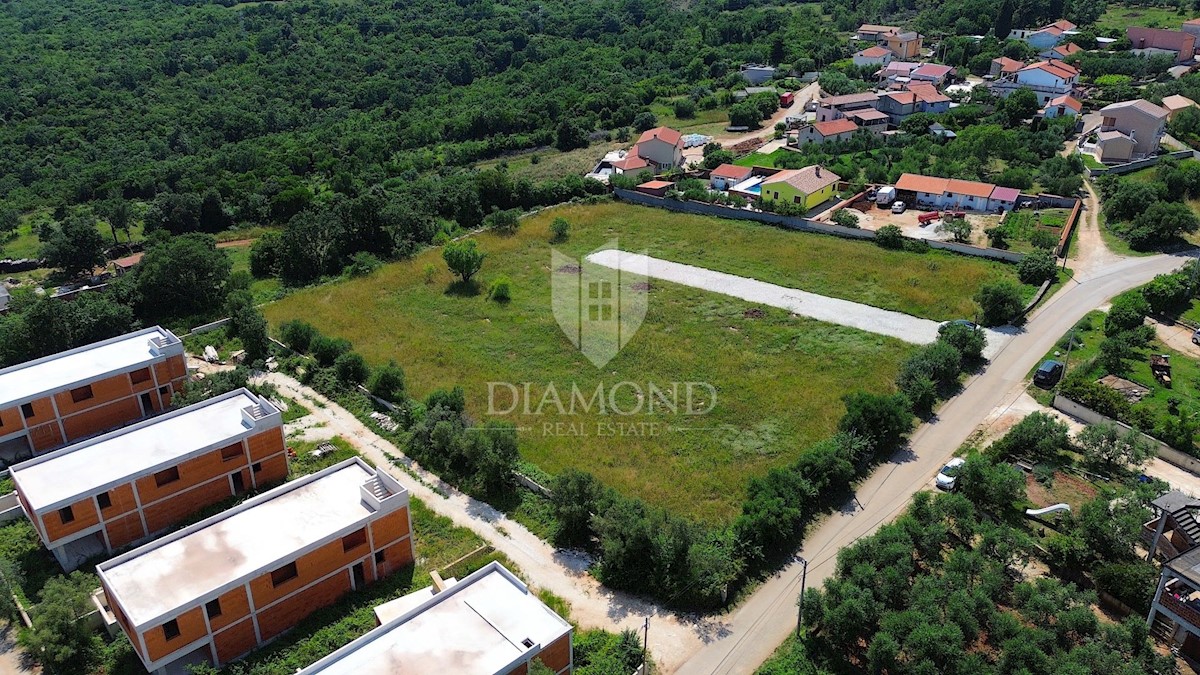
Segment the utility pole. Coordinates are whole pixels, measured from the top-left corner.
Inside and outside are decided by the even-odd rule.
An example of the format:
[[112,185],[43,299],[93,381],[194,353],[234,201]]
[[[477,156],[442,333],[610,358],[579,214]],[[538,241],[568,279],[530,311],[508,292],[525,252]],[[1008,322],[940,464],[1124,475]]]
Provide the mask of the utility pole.
[[802,573],[801,586],[799,594],[798,607],[798,614],[796,634],[798,640],[801,635],[801,630],[803,618],[804,598],[806,583],[806,578],[808,562],[804,557],[796,555],[796,560],[802,564]]
[[643,628],[644,632],[643,639],[643,654],[641,672],[644,674],[648,672],[647,663],[648,637],[649,617],[648,615],[644,620],[644,624]]
[[1068,334],[1068,345],[1063,364],[1063,372],[1058,382],[1055,383],[1055,389],[1057,390],[1061,388],[1062,381],[1066,379],[1069,362],[1069,356],[1075,339],[1076,331],[1074,327]]

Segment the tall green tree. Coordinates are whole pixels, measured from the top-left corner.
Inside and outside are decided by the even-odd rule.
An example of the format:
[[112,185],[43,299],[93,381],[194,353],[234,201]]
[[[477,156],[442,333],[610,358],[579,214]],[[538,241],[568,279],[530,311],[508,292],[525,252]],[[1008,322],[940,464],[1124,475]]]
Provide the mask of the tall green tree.
[[65,221],[53,228],[49,236],[43,243],[40,254],[49,266],[60,269],[69,276],[75,277],[105,263],[104,240],[98,231],[96,218],[89,213],[75,213],[67,217]]

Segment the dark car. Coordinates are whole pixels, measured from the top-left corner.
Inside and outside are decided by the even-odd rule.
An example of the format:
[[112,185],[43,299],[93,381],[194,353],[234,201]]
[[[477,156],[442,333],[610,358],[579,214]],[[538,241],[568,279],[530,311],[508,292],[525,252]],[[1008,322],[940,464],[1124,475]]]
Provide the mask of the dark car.
[[1034,384],[1042,388],[1048,389],[1056,384],[1063,375],[1064,365],[1060,362],[1053,360],[1047,360],[1041,364],[1035,373],[1033,379]]

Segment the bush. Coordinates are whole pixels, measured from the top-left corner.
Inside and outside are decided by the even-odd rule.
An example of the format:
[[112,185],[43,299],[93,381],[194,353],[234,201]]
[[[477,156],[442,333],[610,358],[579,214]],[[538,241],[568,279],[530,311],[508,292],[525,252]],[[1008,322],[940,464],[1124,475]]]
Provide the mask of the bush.
[[956,349],[964,362],[971,362],[980,360],[986,344],[986,336],[982,330],[957,323],[951,323],[939,330],[939,341],[944,341]]
[[281,235],[277,232],[266,232],[252,244],[250,254],[250,271],[253,276],[259,278],[265,278],[279,275],[279,254]]
[[311,343],[318,334],[315,328],[309,323],[299,320],[290,320],[280,326],[280,333],[281,341],[295,351],[304,353],[309,351]]
[[1161,315],[1176,313],[1186,308],[1192,296],[1189,279],[1186,275],[1179,273],[1158,275],[1141,290],[1148,304],[1149,310],[1155,314]]
[[406,387],[406,376],[404,370],[393,360],[375,370],[370,380],[369,389],[372,394],[387,401],[396,402],[403,398]]
[[1055,248],[1058,244],[1059,238],[1048,230],[1036,229],[1030,236],[1030,242],[1032,246],[1039,249],[1050,250]]
[[489,298],[496,302],[505,303],[511,301],[511,290],[512,282],[508,277],[502,275],[494,280],[491,285],[489,292]]
[[1081,404],[1103,415],[1113,418],[1123,420],[1128,419],[1130,408],[1129,402],[1122,394],[1111,388],[1093,381],[1086,375],[1079,370],[1068,375],[1062,382],[1058,391],[1064,396]]
[[908,402],[902,394],[885,395],[857,392],[842,397],[847,410],[839,422],[839,431],[866,439],[872,452],[878,454],[889,453],[899,448],[912,427],[913,420]]
[[439,389],[435,390],[428,395],[425,402],[426,409],[431,410],[440,407],[458,414],[462,414],[465,410],[465,394],[463,390],[460,386],[456,386],[450,390]]
[[1007,239],[1007,231],[1002,227],[989,228],[985,230],[985,234],[988,238],[989,244],[992,248],[1003,249],[1010,248]]
[[1153,564],[1142,561],[1104,564],[1096,569],[1094,576],[1097,588],[1111,595],[1142,615],[1148,614],[1160,575]]
[[843,208],[835,212],[832,217],[832,222],[837,225],[844,227],[856,229],[859,229],[858,221],[859,219],[856,213],[850,209]]
[[369,370],[364,358],[356,352],[348,351],[336,357],[334,364],[334,371],[337,378],[342,385],[351,386],[362,384],[368,378]]
[[942,222],[934,230],[939,233],[949,233],[955,242],[965,243],[969,241],[972,230],[972,225],[964,218],[953,217],[949,218],[943,218]]
[[552,234],[552,240],[557,242],[566,240],[569,232],[570,226],[569,222],[564,218],[560,217],[556,217],[552,222],[550,226],[550,230]]
[[695,117],[696,105],[691,99],[685,98],[674,102],[673,107],[675,116],[679,119],[689,119]]
[[359,252],[352,257],[351,263],[347,266],[346,271],[350,277],[361,277],[366,276],[373,272],[382,266],[382,261],[378,258],[370,253],[366,252]]
[[1004,436],[993,443],[989,449],[999,457],[1010,459],[1023,457],[1036,461],[1053,460],[1061,452],[1071,448],[1069,429],[1066,425],[1050,415],[1040,412],[1034,412],[1024,418],[1010,429]]
[[877,230],[875,240],[878,245],[884,248],[891,249],[901,249],[904,245],[904,239],[902,229],[895,225],[889,224],[882,227]]
[[1014,319],[1023,308],[1023,304],[1020,287],[1012,281],[1003,280],[986,284],[980,288],[974,298],[981,311],[981,321],[986,326],[994,326],[1003,325]]
[[86,672],[84,665],[91,651],[92,640],[91,629],[79,619],[91,609],[90,593],[94,585],[94,578],[76,570],[68,576],[57,576],[49,579],[39,594],[39,602],[32,610],[32,627],[19,634],[19,643],[53,672],[68,673]]
[[512,234],[516,232],[520,225],[520,209],[509,209],[507,210],[495,211],[484,218],[484,226],[502,234]]
[[311,354],[323,368],[332,366],[339,357],[350,350],[352,346],[347,340],[340,338],[333,338],[322,335],[315,335],[310,344]]
[[1105,335],[1110,336],[1142,326],[1150,310],[1150,306],[1143,294],[1135,289],[1121,294],[1114,298],[1109,311],[1105,319],[1104,329]]
[[476,241],[471,239],[448,242],[443,249],[442,254],[443,258],[451,272],[459,276],[463,283],[467,283],[482,267],[486,254],[478,250]]
[[1044,250],[1039,250],[1026,255],[1018,265],[1018,278],[1024,283],[1038,285],[1055,277],[1057,270],[1056,260],[1051,252]]

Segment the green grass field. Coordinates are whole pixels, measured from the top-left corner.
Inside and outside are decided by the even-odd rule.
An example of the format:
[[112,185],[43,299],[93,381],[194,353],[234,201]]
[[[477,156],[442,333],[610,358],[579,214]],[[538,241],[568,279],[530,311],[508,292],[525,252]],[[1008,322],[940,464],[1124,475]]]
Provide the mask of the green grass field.
[[[23,217],[15,235],[7,239],[0,238],[0,257],[11,258],[37,258],[41,247],[41,241],[33,230],[30,215],[28,215]],[[129,230],[129,238],[124,231],[117,233],[118,241],[124,243],[131,240],[135,242],[144,239],[141,222],[135,222]],[[101,221],[97,226],[97,230],[103,237],[107,245],[113,245],[113,236],[112,231],[106,222]]]
[[[969,297],[984,279],[1014,274],[1011,269],[966,258],[885,251],[872,245],[712,218],[696,217],[616,203],[556,208],[523,221],[520,233],[508,238],[486,233],[477,238],[488,257],[475,296],[453,286],[437,249],[386,267],[371,276],[300,291],[265,308],[272,325],[298,317],[312,322],[325,332],[347,338],[374,364],[393,358],[406,368],[411,393],[422,397],[436,387],[464,386],[470,411],[486,421],[489,382],[531,382],[535,408],[549,381],[568,393],[572,383],[589,393],[599,384],[700,381],[712,384],[718,392],[716,409],[701,418],[666,414],[631,419],[687,427],[692,431],[641,428],[647,435],[603,436],[598,421],[622,421],[595,415],[517,414],[502,417],[522,427],[522,455],[552,474],[570,466],[589,470],[620,491],[704,519],[723,520],[735,514],[747,478],[788,462],[806,445],[831,433],[842,413],[841,396],[853,390],[887,391],[910,346],[899,341],[792,316],[727,297],[652,281],[647,319],[625,349],[599,371],[564,338],[551,312],[549,222],[558,215],[572,222],[570,239],[555,248],[577,257],[620,237],[620,247],[803,288],[942,318],[970,315]],[[513,301],[503,305],[488,300],[484,288],[502,273],[513,280]],[[635,403],[628,388],[617,399],[625,408]],[[429,283],[424,280],[426,266],[435,270]],[[577,424],[547,430],[545,424]]]
[[[502,163],[506,164],[511,175],[539,182],[559,179],[568,174],[584,174],[592,170],[596,164],[607,152],[632,145],[632,140],[628,142],[608,141],[593,142],[589,147],[563,152],[553,148],[543,148],[476,163],[479,169],[494,168]],[[536,156],[537,162],[533,163]]]
[[1195,17],[1195,12],[1181,13],[1174,7],[1123,6],[1114,4],[1110,4],[1105,12],[1096,23],[1097,32],[1107,29],[1112,29],[1124,34],[1124,30],[1130,26],[1139,26],[1179,30],[1182,23]]
[[[283,288],[281,281],[277,278],[270,277],[262,279],[255,278],[252,282],[249,289],[256,303],[268,302],[278,298]],[[232,263],[231,272],[245,271],[249,272],[250,266],[249,259],[251,246],[230,246],[222,249],[229,257]]]

